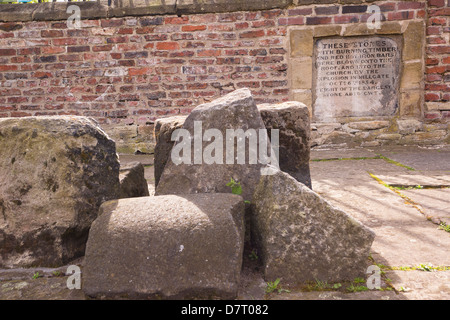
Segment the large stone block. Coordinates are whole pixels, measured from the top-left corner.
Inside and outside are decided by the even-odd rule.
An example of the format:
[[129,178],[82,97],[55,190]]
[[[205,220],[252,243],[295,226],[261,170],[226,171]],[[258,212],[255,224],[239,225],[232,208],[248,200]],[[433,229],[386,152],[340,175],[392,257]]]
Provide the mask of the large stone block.
[[37,266],[59,266],[83,255],[90,227],[97,215],[100,205],[105,201],[119,198],[119,163],[114,141],[110,140],[97,124],[87,118],[81,117],[66,116],[64,117],[41,117],[7,118],[0,120],[0,209],[2,215],[0,222],[0,267],[5,268]]
[[[183,124],[183,134],[181,139],[172,147],[172,153],[167,162],[160,180],[156,189],[156,195],[173,194],[208,193],[228,193],[232,190],[227,185],[231,178],[241,183],[243,196],[245,200],[251,199],[255,185],[258,183],[261,172],[267,165],[261,163],[259,139],[266,130],[263,121],[249,89],[244,88],[233,92],[211,102],[199,106],[194,109]],[[207,132],[212,135],[208,139],[204,136]]]
[[279,130],[279,165],[281,170],[288,173],[298,181],[311,188],[311,180],[309,164],[310,158],[310,121],[308,108],[303,104],[299,102],[286,102],[276,105],[266,104],[258,106],[262,118],[270,136],[271,130]]
[[292,284],[300,282],[320,280],[320,281],[337,282],[364,276],[371,247],[375,235],[372,231],[344,212],[335,208],[317,194],[285,173],[279,171],[273,175],[262,176],[260,182],[255,191],[252,201],[252,221],[253,231],[252,236],[257,245],[259,254],[262,260],[264,274],[266,281],[272,281],[281,277],[283,282]]
[[127,199],[108,202],[102,205],[98,219],[93,223],[87,245],[82,287],[85,293],[90,296],[141,298],[234,298],[237,294],[241,271],[244,236],[244,203],[242,197],[231,194],[192,194],[179,196],[173,195]]
[[174,116],[176,117],[163,118],[159,119],[155,122],[154,133],[156,143],[155,147],[154,160],[155,188],[159,183],[159,181],[163,172],[168,159],[169,159],[172,148],[175,142],[172,139],[172,135],[175,130],[181,128],[186,120],[187,116]]

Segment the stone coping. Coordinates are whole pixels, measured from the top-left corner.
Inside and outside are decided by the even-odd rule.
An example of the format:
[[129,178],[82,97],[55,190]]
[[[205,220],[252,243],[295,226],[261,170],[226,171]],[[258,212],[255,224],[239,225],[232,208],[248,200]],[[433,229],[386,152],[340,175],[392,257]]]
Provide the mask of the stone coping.
[[129,16],[160,15],[173,15],[245,11],[267,10],[278,8],[286,8],[293,4],[294,0],[255,0],[251,1],[239,0],[96,0],[98,1],[80,2],[58,2],[27,4],[0,4],[0,22],[50,21],[60,20],[64,20],[71,16],[72,13],[67,13],[67,8],[72,5],[78,6],[81,11],[81,19],[88,19],[109,18]]

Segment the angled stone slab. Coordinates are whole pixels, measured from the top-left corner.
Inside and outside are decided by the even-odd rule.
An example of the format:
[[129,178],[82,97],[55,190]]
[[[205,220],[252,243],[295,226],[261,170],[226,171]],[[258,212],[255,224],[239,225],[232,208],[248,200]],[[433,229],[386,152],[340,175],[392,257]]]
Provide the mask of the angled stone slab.
[[174,117],[164,118],[156,120],[154,130],[154,134],[156,142],[155,148],[154,161],[155,186],[157,186],[164,170],[164,168],[170,156],[172,148],[175,142],[172,139],[172,133],[177,129],[181,129],[187,117],[188,116],[176,116]]
[[82,287],[87,296],[95,296],[141,298],[208,298],[212,297],[232,298],[236,296],[240,279],[244,238],[244,203],[242,197],[231,194],[199,194],[197,195],[171,195],[117,200],[108,202],[102,205],[98,218],[92,226],[87,245]]
[[279,171],[272,175],[262,176],[253,196],[252,205],[252,235],[258,248],[258,252],[262,260],[264,274],[266,281],[273,281],[279,277],[286,283],[295,283],[318,280],[332,282],[352,280],[356,277],[364,277],[367,266],[367,260],[375,234],[368,228],[344,212],[334,207],[320,196],[286,173]]

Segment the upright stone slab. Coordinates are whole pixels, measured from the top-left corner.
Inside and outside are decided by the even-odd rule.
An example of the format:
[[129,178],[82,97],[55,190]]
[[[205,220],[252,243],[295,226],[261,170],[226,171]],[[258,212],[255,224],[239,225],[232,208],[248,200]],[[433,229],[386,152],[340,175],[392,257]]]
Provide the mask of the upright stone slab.
[[356,277],[365,277],[365,273],[371,246],[375,236],[372,231],[344,212],[332,206],[317,194],[284,172],[278,171],[272,175],[263,176],[255,191],[252,201],[252,236],[258,248],[258,253],[262,260],[264,274],[266,281],[273,281],[280,277],[284,283],[294,283],[319,280],[333,282],[352,280]]
[[0,119],[0,268],[40,266],[59,266],[83,255],[90,227],[97,215],[99,207],[105,201],[119,198],[119,163],[114,141],[110,140],[95,122],[83,117],[63,116],[65,117],[33,117]]
[[122,165],[121,164],[119,177],[120,181],[120,193],[119,197],[122,199],[123,198],[143,197],[151,195],[149,193],[148,183],[145,177],[145,169],[142,163],[136,161]]
[[314,53],[313,100],[313,114],[316,121],[325,122],[331,122],[342,117],[389,116],[394,115],[398,107],[398,95],[401,60],[401,44],[399,39],[391,36],[369,36],[367,37],[351,37],[323,38],[316,40]]
[[133,298],[174,299],[183,298],[236,298],[241,273],[244,236],[244,203],[241,196],[230,194],[192,194],[190,195],[171,195],[118,200],[108,202],[102,205],[98,219],[92,224],[86,251],[82,288],[88,296],[124,297]]
[[[244,134],[253,130],[256,135],[251,136],[257,139],[261,132],[266,132],[264,124],[250,91],[246,89],[240,89],[211,102],[196,107],[187,118],[182,127],[189,136],[184,137],[174,145],[171,156],[168,160],[156,191],[156,195],[173,194],[204,193],[228,193],[232,191],[226,184],[232,179],[241,183],[243,196],[245,200],[251,199],[255,185],[258,183],[261,171],[266,166],[260,163],[260,157],[252,164],[249,155],[251,151],[259,151],[258,140],[246,139]],[[190,146],[189,155],[176,149],[184,144]],[[204,135],[210,128],[215,136],[209,141]],[[174,164],[173,154],[177,161],[186,156],[186,162]],[[227,130],[237,133],[240,129],[241,134],[237,134],[236,140]],[[226,147],[228,137],[231,142],[231,150]],[[227,151],[231,151],[231,161],[227,160]],[[245,147],[240,152],[238,146],[245,143]],[[213,144],[217,146],[214,152]]]
[[271,130],[279,130],[279,166],[282,171],[288,173],[300,182],[311,188],[311,180],[309,163],[310,159],[310,121],[309,112],[307,106],[299,102],[292,101],[274,105],[268,104],[258,105],[261,116],[268,131],[269,138],[271,134]]
[[155,147],[154,162],[155,183],[155,187],[157,187],[167,161],[169,159],[172,148],[175,142],[172,139],[172,133],[177,129],[181,128],[186,120],[187,116],[177,116],[173,117],[158,119],[155,123],[154,132],[156,143]]

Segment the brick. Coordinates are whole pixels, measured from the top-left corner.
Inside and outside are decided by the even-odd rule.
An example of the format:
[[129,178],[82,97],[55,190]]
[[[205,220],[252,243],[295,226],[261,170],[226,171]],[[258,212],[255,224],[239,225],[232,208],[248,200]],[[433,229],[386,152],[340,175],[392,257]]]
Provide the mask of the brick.
[[164,23],[167,24],[177,24],[175,25],[182,24],[188,24],[189,22],[189,18],[188,16],[184,16],[182,17],[169,17],[165,18],[165,19]]
[[230,64],[240,64],[241,60],[242,59],[234,57],[230,57],[228,58],[217,58],[216,63],[217,65]]
[[210,49],[204,49],[202,50],[198,50],[197,52],[197,56],[202,57],[220,56],[221,54],[221,50],[217,49],[218,50]]
[[14,49],[0,49],[0,56],[11,56],[16,55],[16,50]]
[[151,26],[162,25],[164,22],[164,18],[162,17],[157,17],[153,18],[147,18],[141,19],[139,20],[139,24],[143,27],[147,26]]
[[297,17],[279,18],[278,21],[278,25],[282,26],[291,25],[303,25],[305,21],[304,18],[305,17],[299,16]]
[[15,71],[19,68],[15,65],[0,65],[0,72],[9,71]]
[[180,29],[184,32],[190,32],[203,31],[207,29],[207,26],[205,25],[185,25],[187,26],[182,26],[182,29]]
[[334,16],[334,22],[338,24],[352,23],[356,23],[360,20],[358,15],[342,15],[338,16]]
[[428,0],[428,5],[430,6],[441,7],[445,6],[445,0]]
[[446,66],[436,66],[432,67],[428,67],[426,68],[426,72],[427,74],[438,73],[442,73],[446,72],[447,68]]
[[320,16],[316,16],[318,17],[307,17],[306,20],[306,24],[309,25],[327,24],[332,23],[332,17]]
[[442,17],[432,17],[429,19],[429,23],[432,25],[440,25],[445,26],[447,23],[447,19]]
[[183,66],[182,69],[182,73],[185,74],[205,74],[207,73],[207,69],[206,66]]
[[52,39],[52,41],[53,45],[58,46],[75,45],[77,44],[77,39],[71,38],[61,38],[59,39]]
[[168,39],[168,35],[164,34],[152,34],[148,35],[145,35],[144,37],[146,41],[164,41]]
[[343,6],[342,8],[342,12],[343,14],[350,13],[363,13],[367,12],[367,5],[356,5],[354,6]]
[[339,6],[321,6],[319,7],[315,7],[315,9],[314,9],[316,14],[319,15],[337,14],[339,11]]
[[176,42],[158,42],[156,46],[157,49],[160,50],[178,50],[179,48],[179,44]]
[[427,58],[426,61],[426,65],[435,65],[439,64],[439,59],[435,58]]
[[241,33],[239,35],[240,38],[256,38],[265,36],[265,31],[263,30],[258,30],[256,31],[249,31]]
[[288,10],[288,14],[289,16],[293,16],[297,15],[304,16],[312,14],[312,8],[298,8],[294,9],[290,9]]
[[387,19],[388,21],[401,20],[413,19],[414,17],[414,11],[399,11],[397,12],[391,12],[387,13]]
[[218,15],[218,21],[221,22],[235,22],[239,20],[242,20],[244,16],[243,15],[242,13],[222,13]]
[[16,57],[11,57],[11,63],[26,63],[31,62],[31,61],[30,57],[26,56],[14,56]]
[[88,46],[70,46],[68,47],[67,48],[67,53],[75,53],[84,52],[88,52],[90,51],[90,47]]
[[271,81],[263,81],[262,83],[264,87],[269,87],[271,88],[276,87],[280,87],[287,86],[287,81],[283,80],[279,80],[277,81],[273,80]]
[[425,3],[423,2],[415,2],[409,1],[407,2],[399,2],[397,5],[398,10],[405,10],[416,9],[420,9],[425,7]]
[[118,63],[119,66],[126,66],[130,67],[135,66],[135,61],[133,60],[119,60]]
[[[252,22],[252,27],[255,28],[266,27],[270,27],[275,26],[275,21],[273,20],[264,20],[260,21],[256,21]],[[296,18],[291,18],[294,19]]]
[[128,71],[128,75],[131,76],[143,75],[148,74],[151,70],[152,69],[147,67],[144,67],[140,68],[129,68]]
[[37,71],[32,74],[32,77],[41,79],[53,77],[52,73],[48,72]]
[[440,37],[427,37],[427,43],[430,44],[445,44],[446,42],[446,40],[444,38]]
[[106,44],[108,45],[103,45],[93,46],[92,49],[93,53],[94,52],[111,51],[113,47],[112,44]]
[[16,104],[20,103],[24,103],[28,102],[28,98],[26,97],[8,97],[7,102],[7,103]]
[[441,32],[441,28],[436,26],[432,26],[434,27],[427,27],[426,32],[427,35],[439,35]]
[[236,84],[238,88],[259,88],[261,87],[261,83],[258,81],[246,81],[242,82],[239,82]]
[[34,60],[35,63],[46,63],[55,62],[57,60],[56,56],[52,55],[50,56],[43,56],[35,57]]
[[63,37],[64,34],[62,30],[41,30],[41,37],[45,37],[43,38],[50,37]]
[[266,56],[267,54],[267,50],[265,49],[253,49],[249,51],[249,55],[254,56]]
[[116,36],[118,37],[114,37],[106,38],[106,42],[109,43],[124,43],[128,41],[128,37],[126,36]]
[[450,46],[429,46],[427,49],[428,52],[432,54],[443,54],[450,53]]
[[90,35],[89,31],[88,30],[80,29],[70,29],[68,30],[67,31],[67,36],[72,37],[89,37]]
[[53,47],[43,47],[42,49],[42,53],[45,54],[52,54],[65,53],[66,51],[67,50],[63,47],[57,46]]
[[209,86],[208,85],[207,83],[193,83],[189,84],[189,82],[186,86],[186,89],[191,90],[198,90],[205,89]]
[[425,86],[425,90],[434,91],[448,91],[448,90],[450,87],[444,84],[426,84]]
[[140,51],[138,52],[125,52],[124,54],[124,58],[127,59],[145,58],[149,57],[148,56],[148,51]]
[[439,101],[440,99],[440,94],[438,93],[425,93],[425,101],[431,102],[432,101]]
[[436,9],[429,10],[429,16],[450,16],[450,7],[444,7],[446,8]]
[[69,54],[71,55],[59,55],[58,58],[59,61],[81,61],[83,59],[81,55],[73,54]]
[[134,28],[128,27],[126,28],[121,28],[117,30],[117,34],[133,34],[134,30]]
[[123,19],[102,19],[101,22],[101,27],[105,28],[106,27],[118,27],[123,25],[124,23]]

